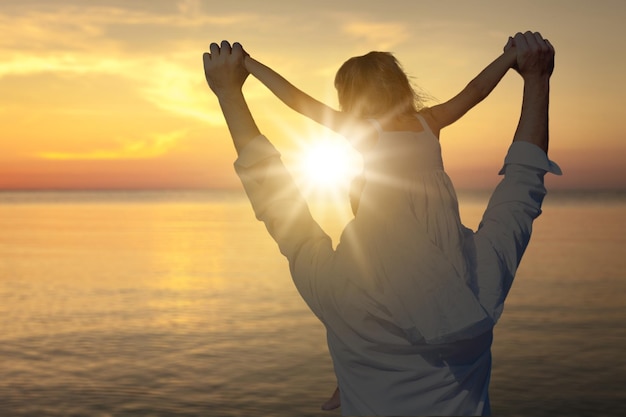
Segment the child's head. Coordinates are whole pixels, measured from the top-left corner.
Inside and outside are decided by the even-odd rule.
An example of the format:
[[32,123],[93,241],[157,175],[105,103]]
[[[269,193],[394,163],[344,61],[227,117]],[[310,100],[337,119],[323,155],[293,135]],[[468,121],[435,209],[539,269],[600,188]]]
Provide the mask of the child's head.
[[399,63],[391,53],[374,51],[364,55],[351,58],[342,65],[335,76],[335,84],[338,94],[339,103],[343,111],[353,114],[360,118],[377,118],[393,114],[404,114],[417,111],[423,106]]

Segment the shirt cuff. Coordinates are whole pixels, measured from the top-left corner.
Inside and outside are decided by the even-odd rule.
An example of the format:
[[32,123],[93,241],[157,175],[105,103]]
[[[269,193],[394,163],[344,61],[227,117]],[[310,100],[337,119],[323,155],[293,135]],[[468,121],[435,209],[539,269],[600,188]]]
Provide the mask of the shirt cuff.
[[264,135],[258,135],[247,144],[240,153],[235,163],[235,167],[249,168],[262,161],[268,158],[276,156],[280,156],[280,154]]
[[525,141],[517,141],[512,143],[505,158],[504,165],[499,172],[500,175],[504,174],[507,165],[512,164],[523,165],[535,168],[558,175],[562,175],[562,172],[559,166],[554,162],[548,159],[547,154],[540,148],[536,145]]

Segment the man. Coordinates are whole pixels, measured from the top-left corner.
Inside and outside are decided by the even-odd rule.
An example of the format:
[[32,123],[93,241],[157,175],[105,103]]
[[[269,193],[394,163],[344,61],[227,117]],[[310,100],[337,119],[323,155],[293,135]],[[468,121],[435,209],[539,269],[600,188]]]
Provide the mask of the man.
[[258,219],[263,221],[289,262],[294,283],[305,301],[326,327],[328,343],[341,393],[342,412],[348,415],[447,415],[486,414],[490,412],[488,389],[491,366],[492,329],[501,313],[503,304],[522,256],[530,238],[532,222],[540,213],[545,190],[543,179],[546,172],[560,173],[558,167],[547,159],[549,82],[554,66],[554,48],[537,33],[517,33],[514,40],[518,55],[516,68],[525,81],[521,118],[501,172],[505,177],[495,190],[477,233],[466,230],[465,251],[471,267],[474,308],[465,317],[482,317],[479,323],[463,323],[462,334],[436,330],[443,336],[438,340],[428,340],[415,328],[407,328],[385,318],[385,312],[397,310],[395,305],[381,305],[378,299],[358,284],[359,268],[353,257],[340,250],[344,239],[334,251],[330,239],[313,219],[303,198],[280,159],[280,155],[260,132],[251,115],[241,90],[248,74],[243,65],[244,51],[239,44],[211,44],[209,53],[204,53],[204,67],[208,84],[217,96],[238,154],[235,165]]

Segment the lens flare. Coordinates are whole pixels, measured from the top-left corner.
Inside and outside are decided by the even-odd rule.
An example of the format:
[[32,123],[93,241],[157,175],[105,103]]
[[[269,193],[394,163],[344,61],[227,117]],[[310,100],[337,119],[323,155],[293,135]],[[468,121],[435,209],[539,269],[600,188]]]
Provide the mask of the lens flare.
[[342,144],[334,140],[318,140],[302,146],[300,150],[298,169],[301,180],[307,188],[319,191],[329,191],[341,189],[346,189],[351,179],[359,172],[360,168],[357,158],[348,144]]

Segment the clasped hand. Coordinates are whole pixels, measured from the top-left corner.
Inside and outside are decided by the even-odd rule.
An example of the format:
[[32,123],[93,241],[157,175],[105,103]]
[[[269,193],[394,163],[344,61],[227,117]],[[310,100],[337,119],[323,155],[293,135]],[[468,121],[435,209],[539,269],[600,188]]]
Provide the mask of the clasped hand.
[[517,33],[513,38],[509,38],[509,40],[504,48],[505,53],[515,51],[516,55],[513,67],[525,79],[544,76],[551,77],[554,67],[554,62],[555,50],[551,43],[546,38],[545,40],[539,32],[534,33],[529,31],[524,33]]
[[218,97],[223,94],[233,91],[241,90],[242,86],[249,74],[244,65],[244,59],[247,54],[239,43],[235,42],[231,47],[230,43],[226,41],[222,41],[220,47],[215,43],[211,43],[209,51],[203,54],[203,58],[205,77],[209,86]]

